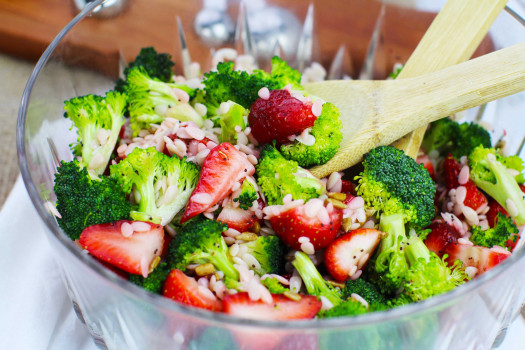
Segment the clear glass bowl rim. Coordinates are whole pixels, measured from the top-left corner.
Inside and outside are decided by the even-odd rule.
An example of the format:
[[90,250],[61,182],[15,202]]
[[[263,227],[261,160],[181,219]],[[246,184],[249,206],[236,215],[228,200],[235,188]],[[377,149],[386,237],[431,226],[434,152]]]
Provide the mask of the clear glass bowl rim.
[[[63,244],[70,253],[98,274],[107,279],[116,287],[136,298],[147,301],[156,307],[198,318],[204,321],[214,321],[224,324],[235,326],[251,326],[269,329],[283,329],[304,330],[325,328],[329,329],[355,327],[360,327],[377,323],[382,323],[409,316],[413,316],[443,307],[466,295],[478,289],[498,276],[511,266],[520,262],[525,263],[525,247],[516,252],[504,261],[482,275],[467,283],[449,292],[426,300],[390,310],[370,313],[356,317],[315,320],[291,321],[267,321],[246,319],[200,309],[176,303],[157,294],[150,293],[118,276],[87,255],[82,253],[78,248],[62,231],[50,215],[42,202],[37,186],[32,182],[26,158],[25,139],[25,127],[28,105],[34,84],[40,72],[64,37],[79,22],[87,16],[98,6],[107,0],[97,0],[87,4],[83,10],[61,30],[46,49],[37,63],[27,83],[21,100],[17,124],[17,149],[19,165],[23,180],[31,200],[41,218],[53,236]],[[509,13],[518,21],[525,26],[525,20],[511,9],[507,8]]]

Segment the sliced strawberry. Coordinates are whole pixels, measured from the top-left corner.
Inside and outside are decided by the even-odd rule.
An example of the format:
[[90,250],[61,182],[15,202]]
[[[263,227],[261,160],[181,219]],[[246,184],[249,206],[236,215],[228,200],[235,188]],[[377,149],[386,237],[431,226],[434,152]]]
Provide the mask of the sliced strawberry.
[[478,275],[483,273],[495,266],[510,256],[512,254],[502,248],[490,248],[465,244],[454,243],[447,245],[445,253],[449,255],[447,259],[447,264],[452,265],[456,259],[462,261],[465,267],[470,266],[474,267],[478,269]]
[[246,156],[229,143],[222,143],[211,150],[205,159],[202,166],[199,180],[190,198],[184,213],[180,221],[182,223],[199,214],[202,213],[226,197],[231,191],[233,184],[254,173],[255,169]]
[[142,224],[146,224],[150,226],[150,230],[133,232],[131,236],[127,237],[123,236],[121,227],[125,223],[132,224],[133,221],[124,220],[113,223],[94,225],[86,228],[82,233],[79,240],[81,246],[97,258],[123,270],[133,274],[138,274],[146,277],[151,271],[150,267],[154,259],[159,256],[162,252],[164,240],[164,231],[161,225],[143,222]]
[[359,270],[361,270],[368,260],[381,240],[382,232],[376,229],[362,228],[347,233],[339,237],[329,245],[325,252],[324,261],[327,269],[330,274],[336,281],[343,282],[353,275]]
[[[322,249],[326,247],[336,238],[342,223],[342,211],[332,207],[326,208],[320,199],[312,199],[305,204],[295,207],[270,218],[270,222],[273,229],[286,245],[297,250],[301,250],[301,242],[298,241],[302,237],[308,238],[315,250]],[[317,205],[320,207],[317,213],[312,213],[307,207],[313,205],[314,201],[318,201]]]
[[257,219],[257,217],[254,212],[249,210],[245,210],[239,207],[224,207],[218,216],[216,221],[221,221],[228,225],[228,228],[232,228],[240,232],[247,231],[251,228]]
[[435,170],[433,164],[430,160],[429,156],[425,154],[421,154],[423,155],[418,156],[416,162],[419,164],[424,164],[422,165],[426,168],[430,175],[432,179],[435,179]]
[[266,303],[260,300],[256,301],[251,300],[247,291],[225,296],[223,302],[224,312],[228,314],[243,318],[263,320],[282,321],[286,320],[309,319],[313,318],[319,311],[322,305],[321,301],[315,296],[301,295],[301,299],[297,301],[291,299],[281,294],[272,294],[273,300],[271,304]]
[[485,196],[471,180],[470,180],[464,185],[467,190],[465,199],[463,203],[464,205],[476,210],[483,206],[488,204],[488,200]]
[[461,165],[450,153],[443,162],[443,166],[444,170],[446,185],[448,189],[457,188],[459,185],[458,180],[458,176],[461,170]]
[[161,259],[164,260],[167,258],[168,253],[169,249],[169,245],[171,242],[173,238],[172,236],[166,233],[165,232],[164,238],[164,242],[161,254]]
[[356,193],[355,189],[356,185],[352,182],[347,180],[341,179],[342,183],[341,192],[343,193],[350,194],[354,196],[356,195]]
[[492,199],[491,199],[489,203],[489,209],[487,213],[486,214],[487,220],[489,224],[490,228],[495,226],[497,214],[500,213],[508,217],[509,216],[507,212],[499,203]]
[[248,119],[253,135],[260,143],[269,143],[273,140],[276,140],[278,144],[289,143],[288,137],[291,135],[299,134],[305,129],[313,126],[317,117],[312,112],[312,102],[306,103],[292,96],[288,90],[272,90],[268,99],[258,98],[251,107]]
[[197,281],[193,278],[184,274],[183,272],[177,269],[173,269],[169,274],[165,282],[163,292],[163,296],[188,305],[213,311],[222,311],[222,302],[214,296],[212,292],[205,287],[198,285]]
[[456,243],[461,236],[459,232],[453,227],[444,222],[435,221],[430,226],[426,227],[431,230],[424,242],[428,249],[433,252],[442,257],[445,251],[447,245],[452,243]]

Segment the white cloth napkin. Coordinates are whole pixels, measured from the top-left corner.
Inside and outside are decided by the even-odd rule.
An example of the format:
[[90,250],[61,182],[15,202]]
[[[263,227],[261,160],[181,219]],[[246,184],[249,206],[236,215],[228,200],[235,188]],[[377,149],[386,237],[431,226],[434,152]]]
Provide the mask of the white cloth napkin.
[[[42,349],[63,350],[92,350],[96,348],[85,327],[77,318],[67,295],[50,247],[43,231],[43,224],[32,205],[20,176],[0,213],[0,349],[17,349],[38,350]],[[505,350],[513,350],[522,348],[525,341],[525,321],[520,317],[511,326],[504,342],[498,349]]]

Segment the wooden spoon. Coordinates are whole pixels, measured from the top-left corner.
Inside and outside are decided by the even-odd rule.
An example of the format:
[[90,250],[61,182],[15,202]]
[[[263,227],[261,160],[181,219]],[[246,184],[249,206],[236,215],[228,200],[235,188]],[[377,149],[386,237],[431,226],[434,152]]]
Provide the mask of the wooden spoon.
[[334,157],[324,165],[312,168],[312,173],[321,178],[335,171],[341,171],[361,161],[364,154],[376,146],[389,144],[410,132],[428,123],[460,111],[476,106],[525,90],[525,43],[521,43],[440,71],[412,78],[386,81],[359,81],[339,80],[305,84],[307,91],[332,103],[340,109],[343,126],[343,139],[340,149]]

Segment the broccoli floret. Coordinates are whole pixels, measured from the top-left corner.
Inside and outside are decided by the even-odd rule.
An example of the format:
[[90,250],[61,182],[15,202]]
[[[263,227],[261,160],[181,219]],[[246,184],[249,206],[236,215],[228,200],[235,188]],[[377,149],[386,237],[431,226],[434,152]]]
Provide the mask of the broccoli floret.
[[364,170],[356,179],[360,182],[357,187],[357,195],[363,198],[367,206],[371,207],[379,213],[392,214],[399,213],[403,215],[404,222],[415,228],[421,228],[430,224],[435,215],[434,199],[436,190],[435,185],[428,172],[423,165],[418,163],[402,151],[390,146],[380,146],[370,151],[365,157],[363,162]]
[[231,101],[228,101],[229,108],[227,112],[223,114],[219,114],[213,118],[219,118],[219,125],[221,129],[221,133],[219,138],[220,142],[229,142],[236,143],[237,139],[237,133],[235,129],[238,125],[243,131],[246,127],[245,119],[248,115],[249,111],[240,105],[235,103]]
[[513,223],[512,219],[498,212],[495,222],[496,222],[494,228],[490,228],[486,230],[482,230],[478,225],[471,228],[472,235],[470,239],[474,244],[490,248],[494,246],[506,247],[507,242],[509,239],[515,242],[518,236],[517,235],[519,231],[515,224]]
[[[153,47],[146,47],[141,49],[140,53],[137,56],[134,61],[130,62],[123,72],[126,78],[133,67],[142,67],[152,79],[154,78],[164,82],[172,82],[174,62],[171,59],[171,55],[164,53],[157,53]],[[126,81],[119,79],[116,84],[115,90],[123,92],[125,88]]]
[[238,281],[239,275],[231,260],[228,247],[221,234],[228,229],[227,225],[219,222],[200,217],[196,217],[183,225],[181,230],[175,236],[169,246],[168,255],[168,262],[171,268],[175,268],[184,271],[189,264],[197,264],[212,263],[216,269],[223,272],[226,278]]
[[323,318],[342,317],[357,316],[368,312],[368,309],[360,302],[351,298],[344,301],[338,305],[331,308],[327,310],[320,311],[317,315],[318,318],[323,319]]
[[430,252],[422,240],[416,235],[409,238],[405,247],[405,254],[409,267],[403,288],[404,288],[403,294],[412,302],[418,302],[433,296],[444,293],[451,290],[457,286],[463,284],[470,277],[465,273],[461,262],[458,259],[450,268],[445,261],[445,257],[442,259],[434,253]]
[[148,129],[151,123],[160,123],[167,117],[171,117],[183,121],[194,121],[199,127],[203,124],[203,119],[193,108],[190,104],[181,102],[173,93],[173,89],[180,89],[191,95],[195,94],[196,89],[191,88],[184,84],[168,83],[151,78],[145,70],[141,67],[135,67],[130,70],[127,80],[126,91],[129,96],[129,102],[128,109],[131,120],[131,128],[136,133],[143,129]]
[[243,209],[247,210],[253,206],[254,201],[258,200],[257,199],[257,192],[254,185],[249,181],[246,179],[242,182],[241,191],[239,197],[232,199],[236,202],[239,202],[239,206]]
[[165,282],[171,270],[166,262],[161,262],[145,279],[142,275],[130,274],[129,281],[137,285],[142,287],[147,290],[154,293],[161,293]]
[[303,199],[306,201],[312,198],[317,198],[325,192],[325,184],[314,176],[307,170],[299,167],[295,161],[285,159],[275,147],[267,143],[261,152],[258,164],[256,166],[256,173],[258,177],[258,183],[267,200],[270,205],[281,204],[285,195],[291,194],[294,200]]
[[325,163],[333,157],[339,148],[342,138],[342,127],[339,110],[332,104],[327,102],[323,104],[322,113],[315,121],[310,133],[315,139],[315,144],[308,146],[298,141],[288,144],[282,145],[280,149],[284,157],[298,162],[299,166],[306,167],[314,165],[320,165]]
[[340,289],[334,287],[325,280],[323,278],[309,257],[304,253],[298,251],[295,253],[295,257],[292,264],[300,275],[309,295],[312,295],[326,298],[332,305],[337,306],[342,302]]
[[86,169],[81,167],[78,160],[67,162],[62,162],[55,175],[54,191],[57,198],[57,210],[61,214],[61,218],[57,218],[58,224],[72,240],[78,239],[85,228],[94,225],[114,222],[121,220],[129,219],[131,209],[131,205],[127,199],[125,194],[115,179],[103,177],[96,180],[90,178]]
[[187,203],[191,194],[197,183],[199,176],[199,169],[195,165],[177,157],[169,157],[153,148],[143,149],[137,147],[123,160],[117,164],[110,167],[111,177],[116,178],[124,190],[129,193],[133,189],[138,207],[130,215],[135,220],[159,223],[165,227],[174,217]]
[[292,89],[302,89],[301,84],[301,73],[298,71],[290,67],[286,61],[277,56],[273,56],[271,62],[271,74],[272,80],[277,81],[279,89],[289,84],[292,86]]
[[380,292],[380,290],[372,283],[363,279],[364,278],[360,278],[356,280],[349,279],[345,282],[345,286],[342,291],[343,298],[350,298],[353,293],[357,294],[369,303],[369,305],[373,305],[386,304],[387,300],[386,296]]
[[265,274],[279,274],[283,273],[284,263],[285,246],[279,237],[275,236],[259,236],[256,240],[241,244],[243,246],[247,248],[247,252],[251,254],[259,263],[261,267],[255,267],[254,270],[257,274],[261,276]]
[[268,290],[270,293],[275,294],[282,294],[289,291],[289,289],[283,286],[276,278],[268,277],[269,278],[262,279],[261,282]]
[[491,137],[487,130],[475,123],[459,123],[448,118],[444,118],[431,123],[429,130],[426,133],[421,147],[428,153],[437,149],[440,153],[445,154],[451,153],[457,159],[463,156],[468,156],[478,144],[487,147],[491,147]]
[[127,101],[127,95],[122,93],[110,91],[104,97],[93,95],[89,95],[73,98],[66,102],[64,107],[65,111],[64,116],[72,121],[78,132],[78,143],[74,146],[73,151],[75,155],[81,157],[80,161],[80,165],[87,168],[93,178],[104,173],[117,142],[121,128],[124,123],[123,116]]
[[381,214],[379,229],[387,234],[381,241],[370,266],[373,270],[371,271],[372,279],[381,291],[386,294],[395,294],[401,287],[406,277],[408,266],[405,256],[404,247],[407,239],[402,214],[398,213],[389,215]]
[[[525,201],[521,190],[515,176],[510,174],[505,163],[512,164],[515,168],[517,162],[515,157],[507,161],[503,156],[498,154],[494,148],[486,148],[478,145],[468,157],[470,169],[470,178],[480,189],[484,191],[497,201],[509,213],[513,213],[512,217],[516,222],[518,226],[525,224]],[[509,210],[508,203],[513,202],[513,209]]]

